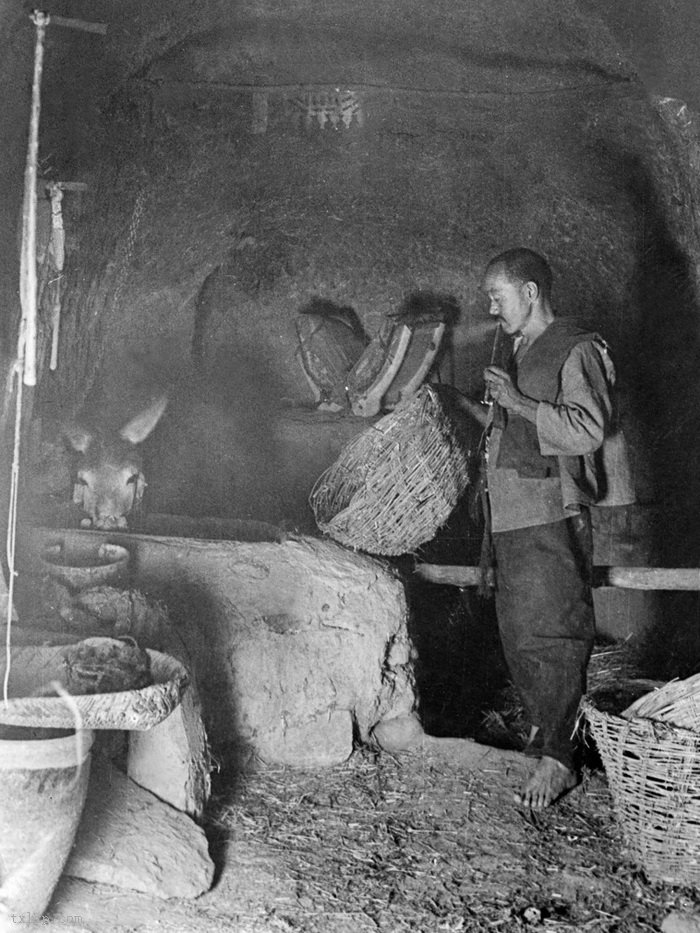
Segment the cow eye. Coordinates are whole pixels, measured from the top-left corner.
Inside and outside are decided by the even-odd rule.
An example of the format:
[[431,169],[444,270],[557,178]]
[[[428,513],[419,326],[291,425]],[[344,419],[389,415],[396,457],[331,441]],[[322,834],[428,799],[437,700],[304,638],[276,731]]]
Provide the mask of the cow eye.
[[133,473],[128,479],[126,484],[130,484],[134,485],[137,483],[139,475],[138,473]]
[[87,480],[83,477],[79,475],[78,475],[76,479],[76,484],[83,486],[87,486],[89,485]]

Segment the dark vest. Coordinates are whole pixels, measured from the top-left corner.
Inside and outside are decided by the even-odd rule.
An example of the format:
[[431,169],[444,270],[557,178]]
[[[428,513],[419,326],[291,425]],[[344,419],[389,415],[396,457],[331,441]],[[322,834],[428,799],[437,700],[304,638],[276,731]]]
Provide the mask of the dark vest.
[[[570,319],[556,318],[532,344],[520,360],[516,357],[511,363],[509,371],[518,390],[530,399],[555,403],[559,395],[561,370],[571,350],[580,342],[600,339],[597,334],[585,330]],[[504,425],[496,467],[514,469],[522,478],[545,478],[559,475],[559,463],[557,457],[540,454],[536,425],[520,416],[499,407],[494,423]]]

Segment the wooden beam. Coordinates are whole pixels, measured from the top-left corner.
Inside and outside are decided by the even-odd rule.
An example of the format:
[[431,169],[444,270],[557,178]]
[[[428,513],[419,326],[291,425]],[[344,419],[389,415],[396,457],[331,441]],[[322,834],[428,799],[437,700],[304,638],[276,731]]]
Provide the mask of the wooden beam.
[[[419,578],[432,583],[456,586],[462,588],[481,585],[482,581],[482,570],[477,566],[440,565],[424,563],[416,565],[414,572]],[[486,572],[486,585],[494,587],[494,572],[490,567]]]
[[[594,568],[593,586],[598,587],[610,587],[640,590],[675,591],[700,591],[700,569],[692,568],[674,568],[599,566]],[[443,565],[425,563],[416,565],[414,572],[417,577],[428,582],[465,588],[480,585],[484,582],[487,586],[495,586],[495,579],[493,569],[489,568],[483,581],[481,569],[477,566]]]
[[616,566],[594,568],[594,585],[641,590],[676,591],[700,591],[700,569],[691,568],[620,567]]
[[87,21],[81,19],[58,16],[50,13],[48,22],[50,24],[83,31],[106,35],[108,27],[103,23]]

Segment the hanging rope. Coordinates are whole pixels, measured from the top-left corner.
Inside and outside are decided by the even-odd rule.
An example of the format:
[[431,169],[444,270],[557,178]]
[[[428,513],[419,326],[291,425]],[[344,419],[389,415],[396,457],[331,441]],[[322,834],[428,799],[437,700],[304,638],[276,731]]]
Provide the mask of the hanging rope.
[[14,617],[14,587],[16,575],[15,562],[16,534],[19,479],[19,462],[21,427],[21,415],[23,400],[23,381],[21,377],[20,366],[16,364],[15,371],[16,393],[15,427],[10,489],[9,514],[6,549],[8,568],[7,602],[6,609],[5,671],[3,682],[3,693],[4,703],[8,702],[9,682],[11,666],[11,646],[12,624]]
[[112,307],[117,309],[127,278],[127,271],[134,252],[140,224],[144,212],[146,196],[145,185],[140,188],[135,198],[126,241],[117,275],[117,279],[112,298]]

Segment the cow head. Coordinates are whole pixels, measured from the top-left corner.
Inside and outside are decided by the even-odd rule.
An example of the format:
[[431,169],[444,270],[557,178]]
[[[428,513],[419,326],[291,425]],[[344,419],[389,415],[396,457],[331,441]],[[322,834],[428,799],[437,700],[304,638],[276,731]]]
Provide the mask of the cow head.
[[69,426],[64,432],[73,450],[79,455],[73,499],[88,516],[80,522],[82,526],[105,530],[126,528],[129,516],[138,510],[146,484],[142,469],[142,457],[138,446],[145,440],[157,424],[167,405],[167,397],[161,396],[115,433],[89,429],[76,425]]

